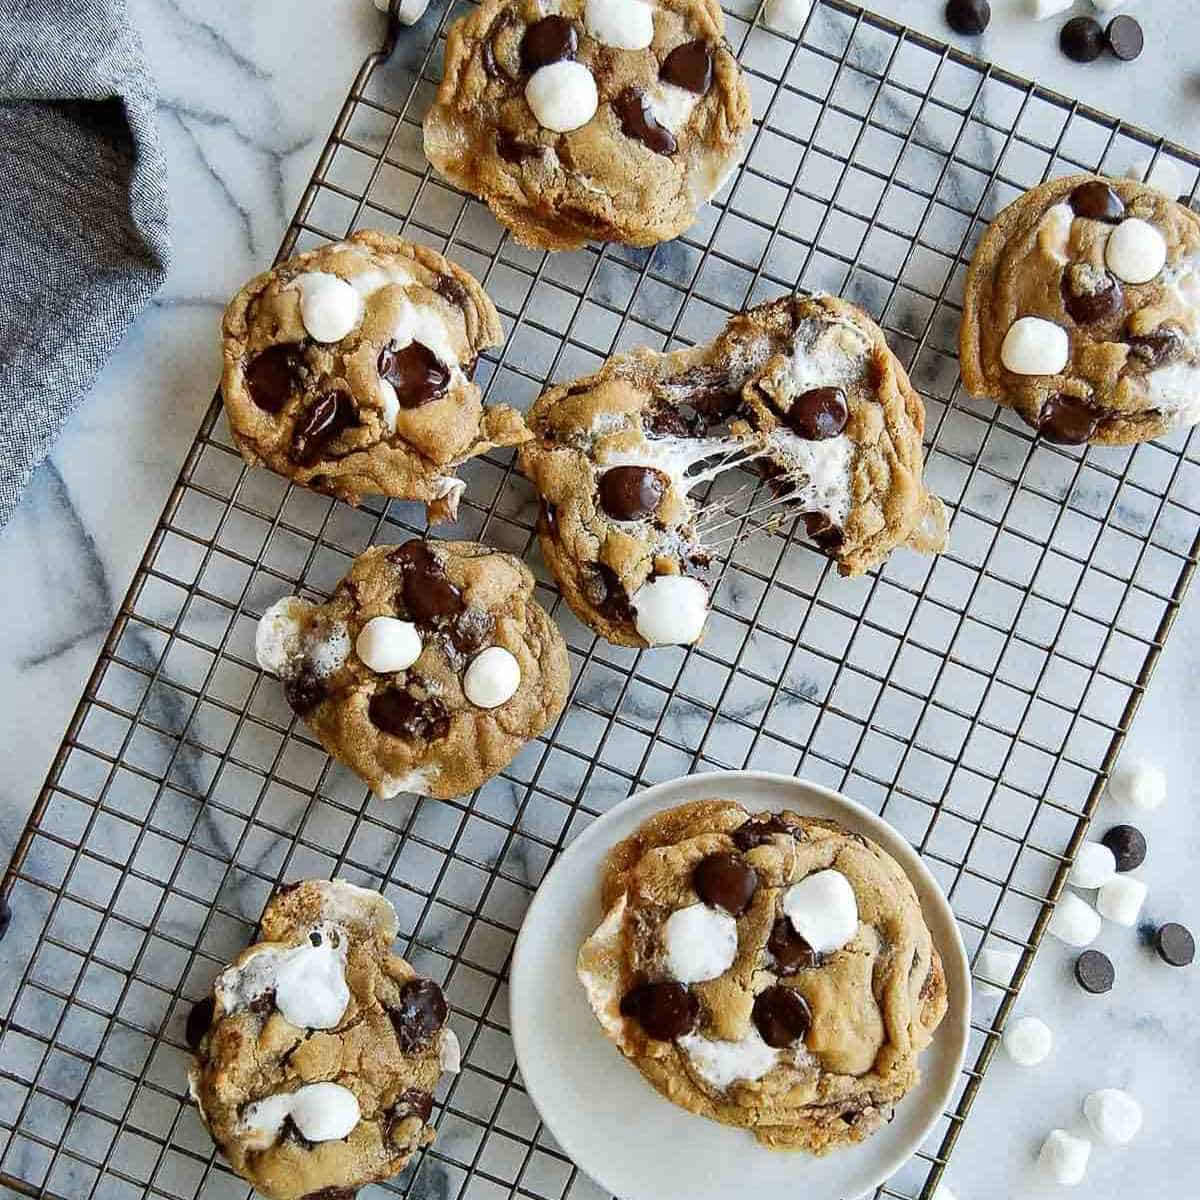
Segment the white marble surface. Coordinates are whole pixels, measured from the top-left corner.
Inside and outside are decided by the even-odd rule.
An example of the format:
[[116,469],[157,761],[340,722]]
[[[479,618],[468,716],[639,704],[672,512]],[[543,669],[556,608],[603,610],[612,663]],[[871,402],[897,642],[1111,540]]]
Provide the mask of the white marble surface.
[[[382,19],[365,0],[129,0],[162,93],[161,126],[170,172],[177,263],[160,298],[130,334],[31,487],[16,517],[0,537],[0,671],[5,681],[3,759],[0,763],[0,857],[7,858],[209,398],[218,367],[217,322],[225,298],[243,278],[269,260],[358,63],[380,35]],[[1119,985],[1107,998],[1083,997],[1069,979],[1070,954],[1055,942],[1046,945],[1018,1010],[1045,1018],[1058,1035],[1052,1059],[1029,1073],[1000,1058],[983,1089],[948,1176],[960,1200],[1041,1194],[1026,1174],[1042,1132],[1054,1125],[1072,1126],[1084,1091],[1103,1085],[1128,1086],[1146,1105],[1146,1129],[1135,1149],[1095,1151],[1087,1184],[1092,1196],[1185,1195],[1185,1173],[1200,1157],[1192,1091],[1200,1072],[1200,967],[1178,973],[1160,965],[1131,932],[1108,926],[1100,943],[1116,961]],[[994,0],[994,25],[981,40],[957,39],[963,48],[1193,147],[1200,147],[1200,76],[1192,31],[1200,19],[1200,0],[1150,0],[1132,7],[1147,30],[1147,52],[1138,63],[1076,66],[1057,53],[1055,21],[1033,25],[1019,0]],[[1200,776],[1200,747],[1192,701],[1200,657],[1200,599],[1187,604],[1134,731],[1129,750],[1163,762],[1172,781],[1171,803],[1142,823],[1152,847],[1144,873],[1151,886],[1146,916],[1200,923],[1192,865],[1200,858],[1200,827],[1192,817],[1191,781]],[[946,36],[938,0],[878,0],[877,9],[937,36]]]

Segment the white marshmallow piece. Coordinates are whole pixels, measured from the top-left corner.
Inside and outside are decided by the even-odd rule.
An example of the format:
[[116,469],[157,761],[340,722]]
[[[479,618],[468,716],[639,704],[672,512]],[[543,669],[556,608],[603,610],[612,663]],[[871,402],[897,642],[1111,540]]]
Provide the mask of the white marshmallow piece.
[[1002,995],[1004,987],[1010,984],[1020,961],[1020,952],[1014,949],[985,946],[978,958],[975,969],[977,978],[976,987],[979,992],[986,995]]
[[1010,1058],[1020,1066],[1028,1067],[1037,1065],[1047,1058],[1052,1048],[1053,1042],[1052,1032],[1046,1024],[1036,1017],[1026,1017],[1016,1020],[1007,1026],[1002,1038],[1004,1048]]
[[619,49],[638,50],[650,46],[654,35],[653,6],[640,0],[587,0],[585,11],[585,23],[588,33],[599,42]]
[[1069,876],[1069,882],[1077,887],[1084,889],[1097,889],[1116,876],[1116,859],[1111,849],[1100,842],[1084,842],[1078,851]]
[[463,687],[467,699],[478,708],[492,709],[504,704],[516,694],[521,682],[521,671],[519,662],[511,652],[501,646],[491,646],[479,653],[469,664],[464,674]]
[[1048,1134],[1040,1150],[1038,1162],[1057,1184],[1064,1186],[1076,1186],[1084,1178],[1092,1145],[1087,1139],[1074,1136],[1062,1129],[1055,1129]]
[[1112,774],[1108,783],[1108,793],[1115,801],[1145,810],[1156,810],[1165,801],[1167,788],[1165,775],[1160,768],[1144,761],[1136,761],[1119,766]]
[[687,1055],[693,1071],[710,1086],[719,1091],[725,1091],[735,1080],[756,1081],[775,1066],[779,1058],[779,1051],[771,1047],[764,1041],[752,1023],[747,1033],[740,1041],[727,1041],[710,1039],[695,1033],[686,1034],[678,1039],[678,1045]]
[[442,1038],[439,1048],[439,1066],[443,1073],[456,1074],[461,1070],[461,1045],[455,1032],[446,1026],[442,1032]]
[[708,613],[708,589],[698,580],[686,576],[667,575],[653,578],[639,588],[631,599],[637,632],[651,645],[668,644],[692,644],[700,638]]
[[542,127],[561,133],[570,132],[587,124],[595,115],[598,105],[598,93],[594,77],[585,65],[572,60],[562,60],[539,68],[533,74],[526,85],[525,96],[535,118]]
[[1102,924],[1101,916],[1085,901],[1073,892],[1064,892],[1060,897],[1048,922],[1048,931],[1070,946],[1080,948],[1089,945],[1099,934]]
[[302,616],[312,605],[297,596],[285,596],[268,608],[258,622],[255,635],[255,654],[257,662],[262,669],[276,675],[283,674],[290,660],[301,652]]
[[1113,11],[1118,8],[1129,2],[1129,0],[1091,0],[1093,7],[1101,12],[1108,12]]
[[346,1138],[358,1123],[361,1115],[358,1101],[353,1092],[342,1086],[328,1081],[304,1085],[293,1092],[268,1096],[247,1106],[241,1121],[242,1131],[255,1134],[268,1145],[277,1138],[287,1117],[291,1117],[302,1136],[313,1143]]
[[1125,874],[1118,874],[1099,889],[1097,896],[1097,910],[1102,917],[1124,927],[1133,927],[1136,922],[1147,893],[1147,886],[1137,879]]
[[1112,1088],[1103,1088],[1088,1094],[1083,1101],[1083,1110],[1086,1118],[1101,1141],[1109,1145],[1125,1145],[1132,1141],[1141,1129],[1143,1119],[1142,1108],[1135,1098],[1123,1090]]
[[1105,249],[1105,262],[1112,273],[1123,281],[1132,284],[1146,283],[1158,276],[1166,264],[1167,248],[1163,235],[1155,226],[1140,218],[1133,217],[1124,219],[1110,234]]
[[818,954],[827,954],[839,950],[856,936],[858,929],[858,909],[854,891],[846,877],[836,870],[826,869],[810,874],[787,889],[783,894],[781,904],[796,933]]
[[324,272],[309,272],[297,276],[289,286],[299,289],[301,294],[301,317],[306,330],[314,340],[325,343],[338,342],[358,326],[363,314],[363,298],[353,286],[335,275]]
[[800,37],[812,8],[812,0],[767,0],[763,15],[765,24],[773,30],[790,37]]
[[681,983],[696,983],[719,977],[733,964],[737,950],[737,921],[728,914],[699,903],[674,911],[664,924],[662,933],[666,971]]
[[1056,375],[1064,369],[1069,359],[1069,340],[1066,330],[1053,322],[1038,317],[1021,317],[1016,320],[1008,330],[1001,347],[1001,360],[1007,370],[1019,375]]
[[369,669],[377,673],[388,674],[406,669],[418,659],[422,651],[422,642],[415,625],[410,622],[387,616],[371,618],[363,627],[356,640],[355,649],[358,656]]
[[1074,0],[1028,0],[1030,12],[1034,19],[1041,21],[1065,11],[1073,6]]
[[1167,195],[1173,200],[1188,189],[1184,184],[1182,171],[1173,160],[1161,155],[1153,160],[1147,158],[1139,160],[1130,166],[1125,177],[1144,182]]
[[[429,0],[401,0],[397,12],[397,16],[401,24],[410,25],[417,23],[428,7]],[[374,0],[374,6],[381,12],[389,12],[391,5],[391,0]]]

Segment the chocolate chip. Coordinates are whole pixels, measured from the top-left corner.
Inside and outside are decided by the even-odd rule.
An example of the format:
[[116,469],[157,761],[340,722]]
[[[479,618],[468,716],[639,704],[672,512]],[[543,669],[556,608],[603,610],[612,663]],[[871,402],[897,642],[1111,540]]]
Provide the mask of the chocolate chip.
[[406,740],[417,739],[432,742],[445,737],[449,731],[450,717],[445,705],[434,696],[419,700],[408,692],[392,688],[373,694],[368,703],[368,715],[373,725],[387,733]]
[[819,966],[820,959],[807,941],[796,932],[790,920],[785,916],[781,916],[775,921],[767,943],[767,947],[783,973]]
[[695,1027],[699,1014],[699,1002],[685,985],[672,981],[641,984],[625,994],[620,1003],[620,1011],[623,1016],[636,1019],[649,1036],[658,1040],[668,1041],[687,1033]]
[[302,421],[298,423],[292,438],[291,457],[302,466],[312,466],[320,459],[328,444],[345,430],[357,424],[357,409],[347,390],[336,388],[326,392],[315,400]]
[[1192,934],[1186,927],[1178,923],[1170,922],[1160,927],[1155,934],[1155,948],[1162,959],[1170,965],[1179,967],[1188,965],[1193,961],[1195,953],[1195,942]]
[[542,148],[535,143],[528,143],[505,131],[499,130],[496,135],[496,149],[499,156],[507,162],[518,164],[522,163],[532,157],[541,156]]
[[593,563],[592,567],[595,580],[601,590],[600,598],[595,602],[598,610],[612,621],[633,622],[633,613],[629,596],[615,571],[603,563]]
[[835,437],[842,433],[848,420],[848,409],[844,392],[837,387],[822,387],[807,391],[794,398],[785,418],[790,428],[799,436],[807,440],[823,440]]
[[1154,370],[1176,356],[1182,344],[1182,339],[1178,330],[1173,326],[1162,326],[1148,333],[1137,335],[1126,335],[1126,340],[1129,346],[1128,364],[1146,371]]
[[449,635],[452,643],[459,652],[468,657],[472,657],[492,642],[495,628],[495,619],[491,613],[485,610],[476,608],[467,608],[456,617],[450,629]]
[[392,385],[401,407],[410,409],[420,407],[444,395],[450,382],[451,372],[435,353],[421,342],[413,341],[400,348],[390,344],[381,351],[377,364],[380,377]]
[[1139,57],[1144,47],[1144,34],[1139,22],[1133,17],[1126,14],[1122,14],[1113,18],[1106,29],[1105,34],[1110,50],[1121,61],[1131,61]]
[[311,1150],[314,1144],[302,1134],[292,1116],[288,1115],[284,1119],[281,1128],[280,1137],[283,1142],[291,1144],[305,1150]]
[[566,59],[574,59],[578,49],[578,33],[574,20],[558,15],[550,15],[539,20],[527,28],[521,42],[520,53],[522,66],[525,71],[531,73],[544,66]]
[[782,1049],[792,1045],[807,1033],[812,1021],[810,1008],[803,996],[794,989],[781,985],[774,985],[761,992],[755,999],[752,1011],[753,1021],[764,1041],[773,1048]]
[[434,289],[437,293],[453,305],[461,309],[466,309],[469,297],[466,287],[454,276],[446,273],[438,274]]
[[1089,949],[1082,952],[1076,960],[1074,970],[1075,976],[1080,986],[1086,991],[1092,994],[1104,994],[1112,988],[1115,978],[1115,971],[1111,960],[1103,953],[1094,949]]
[[1111,223],[1118,223],[1125,218],[1125,205],[1114,189],[1107,183],[1101,180],[1090,180],[1077,186],[1069,195],[1068,202],[1076,216]]
[[620,521],[641,520],[653,514],[657,509],[668,486],[669,480],[658,470],[637,466],[628,465],[609,468],[600,478],[598,492],[601,507],[613,518]]
[[428,1122],[432,1114],[433,1106],[433,1099],[430,1093],[421,1089],[412,1088],[401,1091],[393,1107],[393,1117],[401,1119],[417,1115],[424,1124]]
[[414,977],[401,986],[397,1003],[388,1010],[401,1050],[407,1054],[424,1049],[445,1024],[448,1013],[448,1006],[440,987],[431,980]]
[[304,665],[297,673],[284,680],[284,691],[287,702],[296,714],[303,717],[310,712],[325,699],[327,693],[324,681],[314,673],[310,667]]
[[185,1036],[188,1044],[193,1051],[197,1050],[203,1038],[211,1026],[215,1011],[215,998],[210,995],[194,1003],[189,1012],[186,1022]]
[[1069,20],[1060,31],[1060,48],[1067,57],[1079,63],[1089,63],[1098,58],[1105,48],[1105,38],[1103,29],[1094,18],[1081,16]]
[[626,136],[639,140],[653,152],[666,156],[673,155],[677,148],[677,141],[669,129],[659,123],[650,109],[645,93],[640,88],[626,88],[613,102],[613,106]]
[[749,905],[760,883],[757,872],[737,854],[729,852],[717,852],[706,857],[697,864],[692,874],[692,885],[702,901],[713,907],[721,909],[733,916],[740,916]]
[[965,36],[976,36],[983,33],[990,22],[991,14],[990,4],[985,0],[948,0],[945,12],[946,21],[955,32]]
[[1039,415],[1037,426],[1039,432],[1046,440],[1059,444],[1074,445],[1087,443],[1096,431],[1101,415],[1083,400],[1063,394],[1056,394],[1044,403]]
[[433,623],[442,618],[454,617],[463,611],[465,605],[459,589],[446,578],[444,567],[422,539],[413,539],[390,553],[387,559],[402,569],[401,598],[407,615],[416,623]]
[[1069,316],[1078,324],[1089,324],[1114,317],[1122,311],[1124,304],[1124,293],[1116,279],[1107,273],[1086,263],[1079,263],[1070,265],[1062,274],[1061,291],[1064,307]]
[[1135,869],[1143,863],[1146,857],[1147,845],[1144,835],[1134,826],[1123,824],[1112,827],[1106,832],[1101,842],[1110,849],[1116,859],[1116,868],[1118,872],[1127,872]]
[[701,95],[705,94],[711,86],[713,67],[712,51],[704,40],[695,40],[678,46],[667,55],[660,69],[660,79],[688,91]]
[[785,822],[779,814],[771,814],[763,818],[752,818],[732,832],[731,837],[737,847],[744,852],[759,846],[773,841],[775,834],[786,834],[795,836],[795,829]]
[[300,346],[293,344],[282,344],[270,347],[256,356],[245,369],[246,384],[252,400],[261,409],[272,414],[280,412],[293,394],[303,390],[302,373],[306,366]]
[[801,515],[807,535],[822,549],[829,553],[834,553],[841,545],[844,539],[843,531],[831,521],[824,513],[806,512]]

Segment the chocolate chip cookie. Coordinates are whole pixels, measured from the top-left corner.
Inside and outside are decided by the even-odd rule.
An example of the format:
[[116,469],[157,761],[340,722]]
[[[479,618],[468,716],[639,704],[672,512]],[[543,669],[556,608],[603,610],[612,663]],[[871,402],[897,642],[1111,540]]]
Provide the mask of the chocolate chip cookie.
[[357,1188],[398,1174],[416,1151],[432,1142],[432,1093],[444,1071],[459,1070],[460,1045],[447,1023],[448,1007],[437,983],[418,977],[404,960],[390,953],[398,924],[392,905],[379,894],[338,880],[305,882],[282,887],[269,902],[262,916],[262,941],[246,949],[215,981],[214,994],[196,1006],[188,1023],[195,1059],[188,1081],[202,1119],[231,1166],[269,1200],[293,1200],[352,1196]]
[[[575,615],[611,642],[628,645],[694,642],[701,634],[709,603],[707,572],[715,547],[744,531],[736,513],[762,479],[766,495],[753,500],[751,512],[803,516],[809,538],[849,576],[880,564],[898,544],[935,552],[945,544],[945,509],[922,485],[923,406],[876,324],[856,307],[830,296],[786,297],[759,305],[733,318],[711,344],[667,354],[640,351],[610,359],[596,375],[545,392],[527,416],[535,437],[520,448],[520,464],[541,497],[538,529],[542,551]],[[691,493],[702,485],[738,467],[752,470],[741,487],[701,503]]]
[[357,558],[327,604],[316,605],[297,597],[284,597],[265,613],[258,626],[255,651],[261,667],[281,677],[289,704],[306,722],[329,753],[359,774],[381,798],[405,792],[448,798],[468,794],[509,763],[525,743],[543,731],[561,713],[567,694],[570,670],[565,644],[554,623],[533,598],[534,577],[519,559],[479,544],[415,539],[400,546],[375,546]]
[[388,234],[362,230],[344,241],[304,253],[251,280],[231,302],[225,314],[223,394],[230,427],[244,456],[310,488],[356,503],[366,493],[424,501],[431,521],[454,517],[464,485],[453,475],[458,464],[493,447],[516,444],[528,436],[519,413],[506,406],[484,407],[472,378],[479,352],[502,341],[498,312],[473,276],[436,252]]
[[1047,182],[1024,195],[995,218],[976,249],[967,278],[960,348],[963,382],[969,391],[1013,408],[1048,440],[1068,444],[1127,444],[1151,439],[1200,420],[1200,216],[1151,186],[1135,180],[1078,175]]
[[891,1118],[894,1106],[919,1080],[918,1055],[930,1042],[947,1008],[946,978],[912,885],[898,864],[876,844],[837,825],[786,811],[752,816],[737,803],[710,799],[659,813],[609,853],[602,884],[603,921],[579,953],[578,973],[603,1032],[667,1099],[701,1116],[750,1129],[770,1149],[801,1148],[819,1154],[866,1138]]
[[647,246],[677,236],[694,222],[698,208],[716,193],[740,160],[751,117],[749,93],[724,35],[724,21],[717,0],[554,0],[486,0],[449,30],[441,87],[424,123],[424,148],[429,161],[456,185],[482,198],[522,245],[545,249],[574,249],[593,238]]

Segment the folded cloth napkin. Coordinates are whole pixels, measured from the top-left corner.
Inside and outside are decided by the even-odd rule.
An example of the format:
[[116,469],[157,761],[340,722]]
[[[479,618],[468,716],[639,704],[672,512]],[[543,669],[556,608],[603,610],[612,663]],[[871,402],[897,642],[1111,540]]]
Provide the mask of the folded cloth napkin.
[[162,283],[170,258],[164,163],[158,142],[155,114],[156,96],[139,40],[127,22],[124,0],[0,0],[0,529],[7,522],[28,479],[134,319]]

